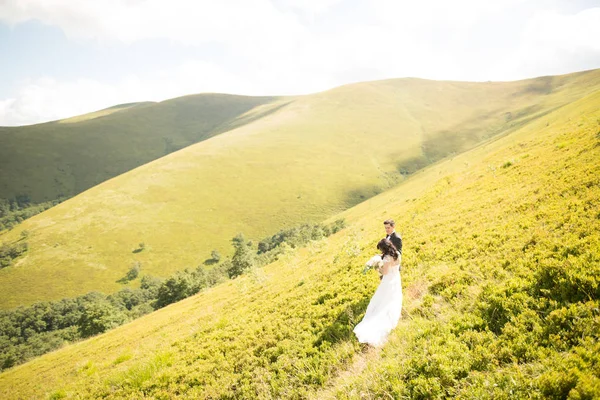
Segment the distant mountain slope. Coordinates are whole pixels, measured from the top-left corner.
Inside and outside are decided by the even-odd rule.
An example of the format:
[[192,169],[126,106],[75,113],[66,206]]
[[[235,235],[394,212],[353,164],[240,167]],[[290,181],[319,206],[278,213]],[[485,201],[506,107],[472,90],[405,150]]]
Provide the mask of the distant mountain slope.
[[[600,276],[600,90],[532,122],[505,136],[430,167],[393,188],[332,218],[345,218],[349,226],[337,234],[268,265],[89,340],[58,350],[0,374],[0,395],[4,398],[308,398],[312,393],[315,398],[485,398],[598,398],[598,376]],[[362,276],[363,263],[373,255],[377,241],[383,236],[382,219],[394,217],[404,240],[402,271],[404,298],[403,318],[379,355],[365,358],[353,334],[379,281],[374,273]],[[358,373],[339,380],[333,379],[361,359],[368,364]]]
[[[26,221],[12,231],[0,236],[0,241],[11,244],[22,241],[21,232],[28,231],[29,250],[9,267],[0,270],[1,308],[80,294],[93,290],[112,292],[122,287],[117,282],[135,262],[141,262],[143,273],[165,276],[183,268],[199,266],[215,248],[226,255],[231,251],[229,240],[240,231],[252,239],[260,239],[281,229],[302,223],[320,221],[381,192],[403,180],[411,172],[422,166],[474,146],[488,138],[508,133],[600,87],[600,69],[590,72],[507,83],[470,83],[401,79],[355,84],[312,95],[277,100],[254,109],[242,117],[251,122],[151,162],[100,184]],[[140,242],[145,244],[145,251],[134,252]]]
[[243,115],[256,107],[275,102],[275,97],[253,97],[218,94],[201,94],[182,97],[157,103],[136,103],[117,106],[80,116],[58,121],[21,127],[0,127],[0,198],[10,199],[27,195],[35,204],[65,196],[70,197],[108,179],[184,147],[211,137],[248,121]]

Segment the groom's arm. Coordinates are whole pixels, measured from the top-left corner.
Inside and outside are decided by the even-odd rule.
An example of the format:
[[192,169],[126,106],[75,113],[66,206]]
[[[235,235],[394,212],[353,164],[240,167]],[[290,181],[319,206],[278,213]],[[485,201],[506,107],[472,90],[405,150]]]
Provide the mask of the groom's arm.
[[393,239],[392,241],[397,250],[401,253],[402,253],[402,239],[396,234],[395,233],[392,239]]

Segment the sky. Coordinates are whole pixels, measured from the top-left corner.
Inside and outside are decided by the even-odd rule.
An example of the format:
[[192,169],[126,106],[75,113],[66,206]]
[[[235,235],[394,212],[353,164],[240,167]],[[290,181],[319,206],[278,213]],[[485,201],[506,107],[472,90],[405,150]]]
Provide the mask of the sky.
[[454,0],[450,1],[418,0],[218,0],[0,0],[0,126],[26,125],[70,117],[125,103],[141,101],[160,101],[189,94],[212,92],[248,95],[286,95],[314,93],[349,83],[381,79],[411,77],[441,80],[481,81],[507,81],[600,68],[600,0]]

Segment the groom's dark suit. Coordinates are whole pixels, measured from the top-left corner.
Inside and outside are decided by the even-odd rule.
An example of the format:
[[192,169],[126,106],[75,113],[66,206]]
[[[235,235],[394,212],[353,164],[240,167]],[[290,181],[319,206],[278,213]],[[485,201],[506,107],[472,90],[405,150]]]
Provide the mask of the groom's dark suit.
[[402,240],[400,236],[395,231],[390,234],[392,235],[387,235],[386,238],[390,240],[396,248],[401,255],[402,253]]

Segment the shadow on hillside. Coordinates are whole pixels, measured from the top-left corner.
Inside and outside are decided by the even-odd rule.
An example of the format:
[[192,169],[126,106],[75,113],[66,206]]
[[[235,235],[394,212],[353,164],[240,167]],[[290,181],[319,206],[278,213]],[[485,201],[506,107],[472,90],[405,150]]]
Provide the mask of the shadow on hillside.
[[377,185],[365,185],[361,187],[353,189],[347,192],[344,199],[345,208],[350,208],[370,198],[375,196],[384,191],[384,189]]
[[117,283],[121,284],[125,284],[129,283],[132,279],[127,276],[125,276],[115,281]]
[[[346,307],[337,317],[332,323],[323,330],[317,339],[313,342],[313,346],[318,347],[325,341],[334,344],[343,341],[349,340],[353,335],[354,326],[359,323],[369,303],[370,298],[367,297]],[[358,316],[362,316],[359,320]]]
[[[510,112],[505,109],[498,109],[485,113],[481,113],[470,119],[463,121],[451,128],[432,132],[426,135],[421,146],[421,151],[408,159],[404,159],[396,163],[396,174],[390,172],[387,177],[389,186],[394,186],[406,178],[441,160],[466,152],[492,140],[497,140],[538,119],[564,106],[563,105],[547,108],[540,105],[530,105]],[[388,189],[383,185],[368,184],[348,191],[345,195],[344,202],[345,208],[350,208]]]
[[[274,113],[282,109],[294,101],[290,100],[286,102],[276,106],[270,108],[263,111],[248,115],[249,114],[243,114],[234,119],[226,122],[216,127],[215,130],[216,133],[223,133],[228,131],[250,123],[265,117]],[[278,98],[269,98],[269,100],[275,101]],[[266,104],[266,102],[262,104]]]
[[520,92],[512,94],[515,96],[521,96],[533,94],[548,94],[552,93],[555,88],[555,76],[545,76],[536,78],[526,87]]
[[[405,176],[413,174],[418,171],[447,157],[455,155],[471,150],[489,139],[498,139],[520,128],[525,125],[550,113],[563,106],[562,105],[546,109],[539,105],[531,105],[511,112],[504,110],[496,110],[480,115],[468,121],[464,121],[452,128],[430,133],[426,137],[421,146],[421,153],[398,163],[396,168],[399,173]],[[487,121],[482,129],[481,121]]]

